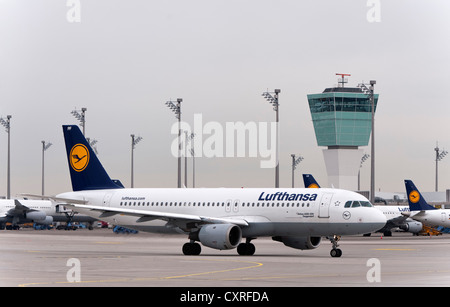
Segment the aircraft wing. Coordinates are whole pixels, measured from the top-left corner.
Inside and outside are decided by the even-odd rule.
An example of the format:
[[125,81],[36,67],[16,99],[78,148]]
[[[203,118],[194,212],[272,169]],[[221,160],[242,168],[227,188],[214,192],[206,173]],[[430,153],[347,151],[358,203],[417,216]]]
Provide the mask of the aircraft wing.
[[84,200],[74,199],[63,198],[54,196],[46,196],[31,194],[23,194],[22,192],[21,196],[26,197],[41,199],[52,200],[56,202],[70,203],[75,204],[85,204],[88,202]]
[[424,210],[420,211],[408,212],[404,212],[400,213],[406,217],[409,217],[413,219],[416,217],[422,217],[426,215],[426,211]]
[[396,227],[405,223],[405,221],[410,217],[406,215],[403,215],[387,220],[387,225],[389,225],[393,227]]
[[175,223],[176,224],[180,223],[185,224],[191,222],[197,222],[207,224],[220,224],[229,223],[241,226],[248,226],[249,224],[244,219],[222,218],[211,217],[195,215],[184,214],[164,212],[141,210],[117,208],[112,208],[108,207],[74,204],[67,204],[66,206],[76,211],[79,209],[86,209],[101,212],[100,218],[105,217],[110,217],[118,214],[121,215],[133,216],[138,218],[136,221],[137,223],[150,221],[157,219]]

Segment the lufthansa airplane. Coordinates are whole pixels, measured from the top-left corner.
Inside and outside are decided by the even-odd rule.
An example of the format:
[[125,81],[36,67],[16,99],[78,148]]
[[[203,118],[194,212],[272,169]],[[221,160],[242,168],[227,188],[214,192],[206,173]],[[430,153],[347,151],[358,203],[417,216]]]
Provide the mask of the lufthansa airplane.
[[428,226],[432,226],[433,227],[437,226],[450,227],[450,209],[438,209],[428,204],[414,184],[411,180],[405,180],[405,185],[408,197],[410,212],[404,213],[406,215],[410,217],[415,220],[419,221]]
[[[416,235],[422,230],[423,224],[419,221],[409,218],[405,213],[409,212],[409,206],[386,206],[382,205],[380,206],[374,206],[379,210],[386,216],[387,221],[385,225],[380,229],[376,232],[382,232],[384,236],[392,236],[392,228],[398,228],[404,231],[409,232]],[[308,174],[303,174],[303,178],[305,187],[310,188],[320,188],[320,186],[313,176],[314,175]],[[370,236],[370,233],[364,235],[366,236]]]
[[[111,223],[133,229],[151,232],[171,231],[186,234],[190,240],[182,248],[184,255],[197,255],[201,253],[201,246],[196,241],[207,247],[220,250],[237,248],[238,255],[253,255],[256,247],[250,242],[259,237],[271,237],[289,247],[303,250],[318,248],[322,237],[328,237],[332,243],[331,257],[340,257],[342,253],[337,243],[341,235],[350,235],[361,234],[377,230],[384,226],[386,219],[383,214],[374,208],[366,198],[359,194],[349,191],[334,189],[321,189],[313,191],[309,189],[237,188],[207,188],[187,189],[165,188],[121,188],[112,181],[78,127],[74,125],[64,125],[63,128],[73,191],[57,195],[53,199],[70,207],[77,211]],[[346,208],[345,204],[358,202],[362,205],[357,208]],[[244,237],[246,243],[240,243]]]
[[49,225],[53,223],[52,211],[52,205],[51,201],[45,200],[28,200],[7,199],[3,200],[0,200],[0,230],[5,229],[6,223],[11,223],[11,229],[18,229],[18,224],[21,224],[31,222],[45,225]]
[[[52,201],[46,200],[37,200],[27,199],[23,200],[13,199],[0,200],[0,230],[10,227],[13,229],[18,229],[19,224],[30,223],[34,223],[42,225],[50,225],[54,222],[87,222],[90,224],[89,229],[92,229],[92,223],[97,220],[89,216],[81,216],[70,210],[68,210],[61,205],[55,205]],[[6,226],[7,223],[11,223],[11,226]]]

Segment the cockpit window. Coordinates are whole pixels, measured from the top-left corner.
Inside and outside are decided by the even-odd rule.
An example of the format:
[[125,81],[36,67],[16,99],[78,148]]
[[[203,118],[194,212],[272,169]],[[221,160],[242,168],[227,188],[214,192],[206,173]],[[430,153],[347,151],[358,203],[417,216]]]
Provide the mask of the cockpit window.
[[359,207],[361,206],[359,201],[353,201],[352,206],[352,208]]
[[347,201],[344,206],[345,208],[349,208],[362,207],[373,207],[373,206],[370,202],[366,201]]
[[373,206],[370,202],[366,201],[360,201],[361,206],[366,207],[373,207]]

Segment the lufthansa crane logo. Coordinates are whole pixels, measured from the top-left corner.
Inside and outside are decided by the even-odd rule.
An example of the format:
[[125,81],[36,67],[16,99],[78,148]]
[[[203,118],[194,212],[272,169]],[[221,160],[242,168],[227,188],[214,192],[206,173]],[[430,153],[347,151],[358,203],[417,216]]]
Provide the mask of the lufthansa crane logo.
[[85,145],[81,144],[77,144],[72,147],[72,148],[70,152],[70,156],[69,158],[71,167],[76,171],[79,172],[83,171],[87,166],[89,163],[89,158],[90,158],[88,149]]
[[319,188],[319,186],[315,183],[313,183],[309,185],[308,188]]
[[420,199],[420,195],[418,191],[414,190],[409,193],[409,200],[413,203],[417,203]]

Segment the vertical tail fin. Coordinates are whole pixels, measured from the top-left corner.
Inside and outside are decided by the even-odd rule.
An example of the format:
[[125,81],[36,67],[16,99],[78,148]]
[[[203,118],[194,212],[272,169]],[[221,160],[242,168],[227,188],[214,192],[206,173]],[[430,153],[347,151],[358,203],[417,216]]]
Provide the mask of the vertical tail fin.
[[405,184],[408,200],[410,211],[434,210],[436,210],[437,209],[427,203],[419,191],[411,180],[405,180]]
[[112,181],[84,136],[77,125],[63,125],[63,130],[71,179],[73,191],[103,189],[116,189],[122,188]]
[[320,188],[320,186],[317,182],[313,176],[314,175],[308,174],[303,174],[303,179],[305,188]]

